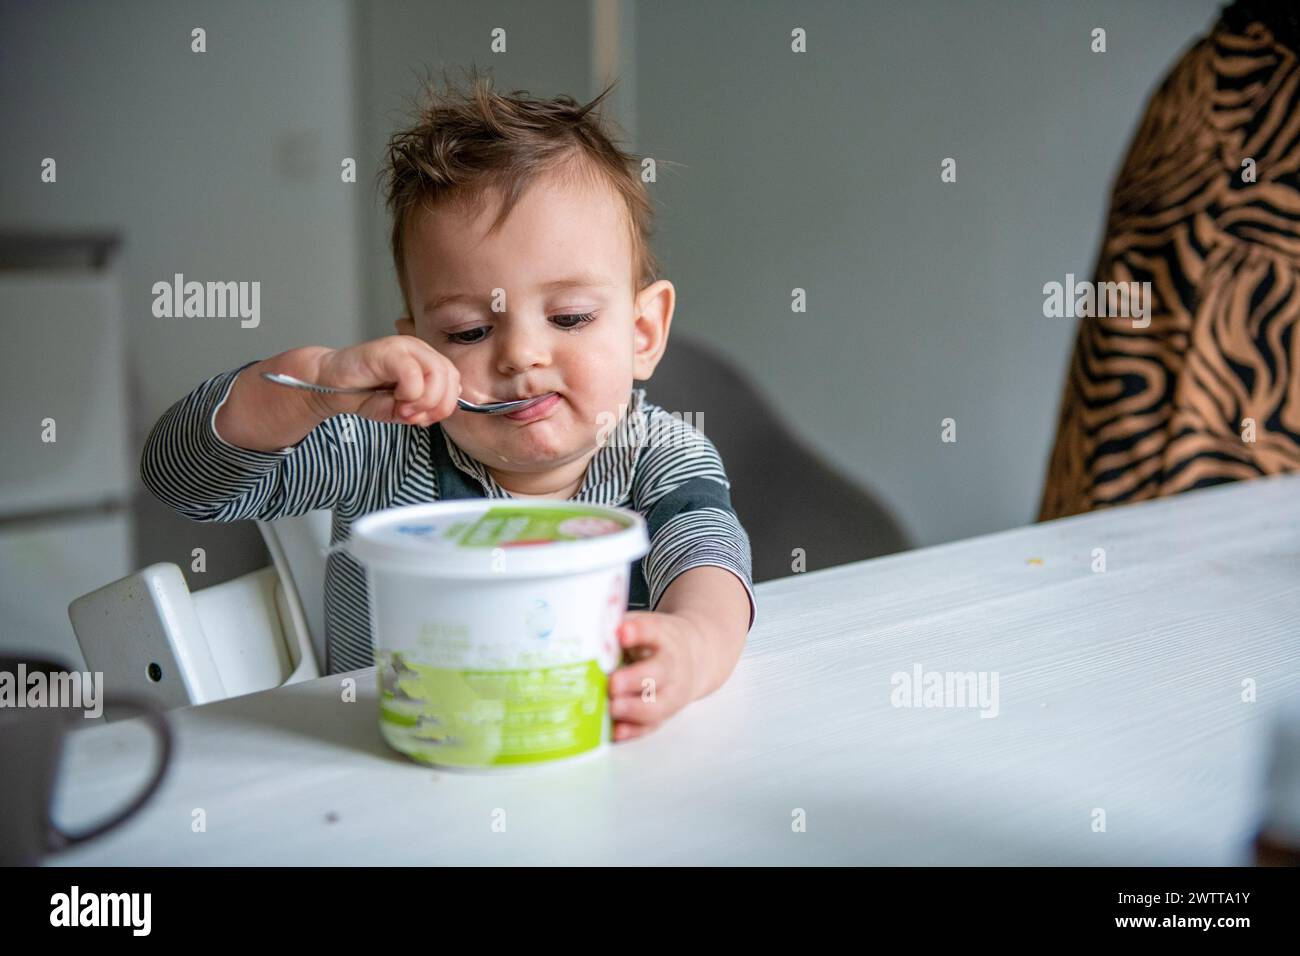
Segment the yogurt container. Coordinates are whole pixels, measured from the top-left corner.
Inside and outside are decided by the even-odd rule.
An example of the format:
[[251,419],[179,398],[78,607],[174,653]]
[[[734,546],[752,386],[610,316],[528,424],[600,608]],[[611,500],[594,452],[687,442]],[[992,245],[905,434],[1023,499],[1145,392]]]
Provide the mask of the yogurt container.
[[503,768],[592,754],[607,746],[612,732],[608,709],[608,677],[622,659],[616,630],[626,610],[631,563],[645,554],[649,546],[644,518],[633,510],[565,501],[502,499],[464,499],[387,509],[355,521],[346,550],[366,568],[370,597],[370,619],[378,672],[381,734],[393,748],[420,762],[451,768]]

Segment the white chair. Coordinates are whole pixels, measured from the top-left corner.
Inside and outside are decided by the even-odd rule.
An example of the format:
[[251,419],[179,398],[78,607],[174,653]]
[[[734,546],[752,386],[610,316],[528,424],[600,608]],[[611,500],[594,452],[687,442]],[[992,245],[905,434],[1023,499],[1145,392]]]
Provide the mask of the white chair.
[[113,698],[117,693],[143,697],[163,709],[214,701],[318,677],[324,657],[323,610],[324,569],[329,535],[329,512],[315,512],[303,517],[259,524],[274,564],[230,581],[191,593],[177,564],[157,563],[72,601],[68,614],[89,671],[104,673],[104,719],[117,719]]
[[330,548],[331,514],[327,509],[296,517],[284,518],[274,522],[257,522],[275,567],[287,589],[293,591],[304,614],[317,662],[323,665],[326,660],[324,621],[324,586],[327,554]]

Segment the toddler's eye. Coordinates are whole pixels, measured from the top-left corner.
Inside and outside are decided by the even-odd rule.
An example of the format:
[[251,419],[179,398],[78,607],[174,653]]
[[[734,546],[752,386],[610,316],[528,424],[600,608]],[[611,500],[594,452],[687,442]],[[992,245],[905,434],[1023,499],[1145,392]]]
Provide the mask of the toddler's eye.
[[[593,321],[597,315],[594,311],[589,313],[556,315],[551,317],[552,322],[560,329],[568,331],[575,330]],[[458,332],[445,334],[446,340],[451,343],[464,345],[477,343],[486,337],[489,327],[478,327]]]
[[552,319],[561,329],[570,330],[578,328],[585,325],[594,320],[595,316],[594,311],[589,313],[560,315],[554,316]]
[[460,332],[446,334],[446,341],[457,344],[471,344],[480,340],[482,337],[469,337],[481,332],[485,334],[484,326]]

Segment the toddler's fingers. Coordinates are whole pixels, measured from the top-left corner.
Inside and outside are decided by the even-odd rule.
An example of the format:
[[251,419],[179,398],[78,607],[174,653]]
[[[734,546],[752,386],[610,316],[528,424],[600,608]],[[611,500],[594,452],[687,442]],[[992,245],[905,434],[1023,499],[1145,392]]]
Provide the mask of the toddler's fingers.
[[425,387],[424,368],[418,360],[406,353],[393,354],[389,368],[392,378],[396,383],[393,393],[395,409],[400,416],[404,404],[415,404],[423,394]]
[[460,390],[459,371],[451,361],[421,340],[412,340],[410,351],[412,355],[422,366],[424,377],[424,386],[421,396],[412,405],[426,423],[441,420],[456,410],[456,402]]
[[613,738],[616,742],[620,742],[642,736],[655,729],[653,725],[641,725],[616,721],[613,725],[612,732]]
[[610,699],[609,704],[610,715],[614,720],[639,726],[656,724],[662,721],[666,715],[665,706],[657,699],[645,700],[638,694],[637,696],[619,696]]
[[437,408],[437,414],[440,420],[445,418],[457,411],[459,407],[458,402],[462,389],[459,371],[452,364],[448,370],[448,374],[441,402]]
[[657,619],[653,612],[637,611],[628,611],[624,616],[618,627],[620,645],[625,648],[639,647],[656,648],[659,642]]
[[460,380],[459,371],[448,361],[430,376],[425,398],[426,408],[434,421],[439,421],[448,417],[458,409],[457,401],[460,394]]
[[[653,687],[656,694],[661,693],[663,680],[663,669],[653,657],[642,661],[620,667],[611,674],[608,685],[610,696],[640,696],[647,687]],[[649,685],[645,684],[646,679],[655,682]]]

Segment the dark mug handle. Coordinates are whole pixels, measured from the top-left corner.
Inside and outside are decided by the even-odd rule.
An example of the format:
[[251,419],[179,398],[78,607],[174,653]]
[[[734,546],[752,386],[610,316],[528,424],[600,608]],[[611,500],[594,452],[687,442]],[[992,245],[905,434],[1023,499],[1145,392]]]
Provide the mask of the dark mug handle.
[[150,779],[136,797],[115,814],[83,831],[70,833],[63,830],[54,822],[50,813],[51,808],[47,807],[46,819],[48,836],[47,852],[54,852],[92,839],[105,833],[121,824],[141,809],[153,795],[161,783],[170,760],[173,744],[172,734],[164,715],[149,704],[136,698],[124,697],[113,700],[114,707],[138,713],[155,733],[160,743],[157,765]]

